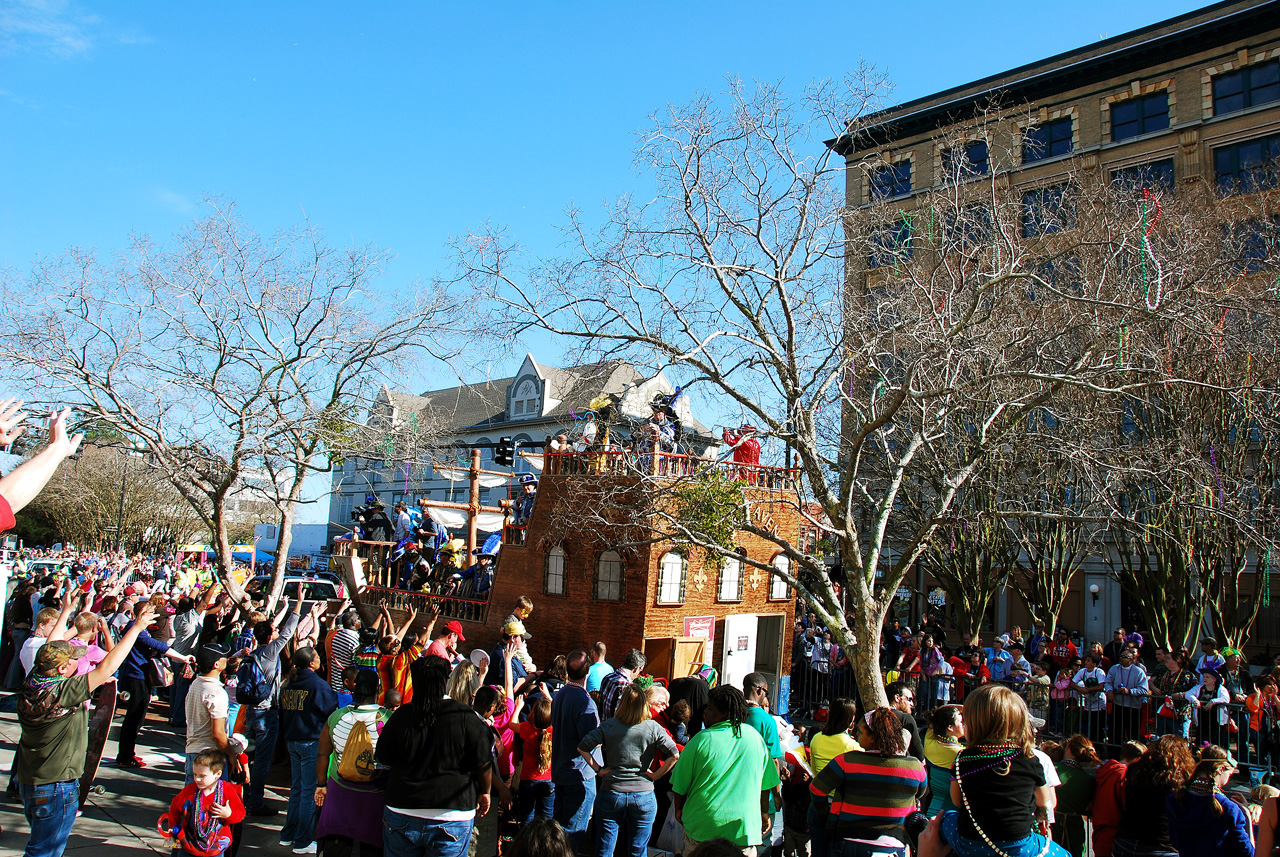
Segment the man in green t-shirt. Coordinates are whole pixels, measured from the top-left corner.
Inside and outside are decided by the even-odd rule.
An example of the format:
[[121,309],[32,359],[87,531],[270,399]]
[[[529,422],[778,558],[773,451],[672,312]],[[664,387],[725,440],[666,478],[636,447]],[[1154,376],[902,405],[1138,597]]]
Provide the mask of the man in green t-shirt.
[[771,826],[768,810],[769,795],[780,783],[778,772],[759,733],[753,728],[742,728],[749,715],[747,700],[737,688],[721,685],[710,692],[704,716],[706,726],[686,746],[671,774],[671,783],[677,819],[684,827],[684,853],[688,854],[698,844],[721,836],[743,849],[746,857],[752,857]]
[[137,637],[155,618],[154,607],[145,605],[132,626],[92,672],[76,676],[79,657],[85,650],[60,640],[47,642],[36,653],[32,671],[20,689],[17,706],[21,732],[14,763],[26,817],[32,832],[24,853],[29,857],[63,854],[78,809],[79,785],[86,759],[89,715],[84,703],[100,685],[114,680],[113,675],[129,654]]

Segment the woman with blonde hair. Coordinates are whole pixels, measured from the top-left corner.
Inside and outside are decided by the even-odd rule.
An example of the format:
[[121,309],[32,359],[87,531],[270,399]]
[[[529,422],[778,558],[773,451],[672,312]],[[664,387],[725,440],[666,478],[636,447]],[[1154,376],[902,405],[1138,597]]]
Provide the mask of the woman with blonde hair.
[[1198,857],[1255,857],[1249,819],[1242,808],[1222,792],[1237,767],[1235,759],[1222,747],[1212,745],[1204,749],[1188,783],[1180,790],[1166,798],[1170,839],[1180,855],[1194,855]]
[[[613,855],[620,839],[622,846],[618,853],[627,857],[646,857],[648,842],[658,808],[653,783],[660,779],[674,766],[680,755],[678,746],[662,726],[651,719],[649,698],[645,689],[635,681],[622,690],[614,716],[586,734],[578,746],[578,752],[596,772],[599,782],[594,805],[594,817],[596,821],[596,854]],[[596,766],[592,752],[602,744],[609,766]],[[650,771],[655,754],[660,752],[665,760],[656,770]]]
[[967,747],[956,756],[950,789],[952,800],[961,810],[942,814],[941,833],[959,857],[1066,857],[1067,851],[1049,839],[1049,812],[1054,800],[1053,788],[1048,785],[1044,767],[1034,754],[1033,733],[1025,703],[1012,690],[1001,685],[986,684],[966,695],[963,710]]
[[478,669],[471,660],[462,660],[452,671],[447,682],[447,697],[468,706],[472,705],[475,695],[481,684],[481,679]]

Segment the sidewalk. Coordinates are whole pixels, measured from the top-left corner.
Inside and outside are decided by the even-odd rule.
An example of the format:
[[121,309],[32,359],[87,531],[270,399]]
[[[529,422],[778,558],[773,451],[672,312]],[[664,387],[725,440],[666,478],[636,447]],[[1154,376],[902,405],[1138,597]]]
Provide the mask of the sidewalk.
[[[162,701],[153,701],[137,743],[137,752],[148,766],[141,770],[120,770],[115,767],[117,729],[122,715],[119,711],[94,784],[105,787],[105,795],[90,795],[81,817],[76,820],[67,848],[67,854],[104,854],[103,847],[112,848],[111,855],[134,855],[169,854],[155,825],[183,784],[183,733],[166,723],[167,707]],[[279,833],[283,824],[288,793],[289,772],[287,758],[274,766],[267,784],[267,805],[279,809],[279,815],[265,818],[246,817],[240,855],[292,855],[290,850],[279,845]],[[20,803],[4,801],[0,796],[0,854],[21,854],[30,832]],[[0,769],[7,784],[20,729],[8,692],[2,694],[0,716]]]

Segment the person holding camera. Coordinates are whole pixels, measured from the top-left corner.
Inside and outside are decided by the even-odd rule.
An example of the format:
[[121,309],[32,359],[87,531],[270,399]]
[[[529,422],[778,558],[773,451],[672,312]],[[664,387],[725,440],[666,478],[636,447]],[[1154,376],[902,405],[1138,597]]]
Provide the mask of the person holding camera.
[[394,528],[385,512],[385,506],[376,495],[371,494],[366,496],[364,506],[353,509],[352,514],[353,522],[357,524],[361,539],[367,541],[389,541]]

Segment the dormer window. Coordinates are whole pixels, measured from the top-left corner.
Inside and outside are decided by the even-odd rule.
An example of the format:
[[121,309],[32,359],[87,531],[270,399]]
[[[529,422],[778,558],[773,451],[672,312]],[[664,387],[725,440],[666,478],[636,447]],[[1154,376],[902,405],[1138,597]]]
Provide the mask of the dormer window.
[[531,379],[520,382],[513,396],[512,409],[512,417],[540,415],[541,411],[539,404],[539,391],[537,383]]

